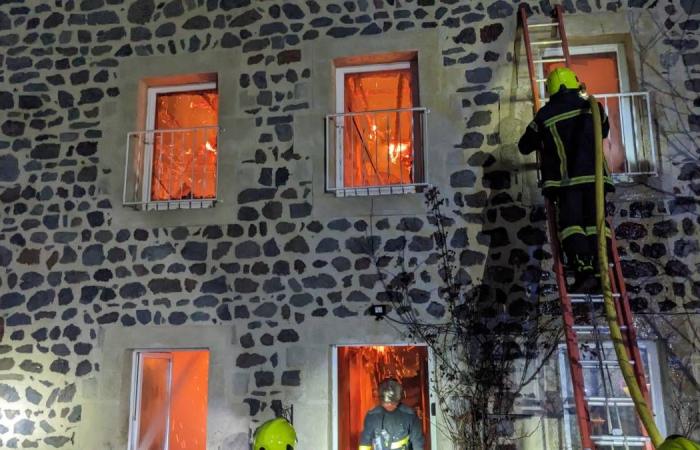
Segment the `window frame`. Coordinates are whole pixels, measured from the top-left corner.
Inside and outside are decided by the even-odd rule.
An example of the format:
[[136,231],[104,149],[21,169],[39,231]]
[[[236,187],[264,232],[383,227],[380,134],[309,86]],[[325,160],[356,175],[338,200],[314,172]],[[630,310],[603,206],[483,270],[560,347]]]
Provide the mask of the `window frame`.
[[[146,142],[144,152],[144,166],[142,184],[144,188],[142,194],[142,201],[144,206],[149,209],[160,209],[152,207],[161,203],[176,203],[180,204],[184,200],[177,200],[155,201],[151,199],[152,191],[153,174],[154,132],[159,130],[155,128],[155,124],[157,101],[157,95],[167,93],[189,92],[205,90],[218,90],[218,83],[214,81],[197,83],[187,83],[159,86],[148,86],[146,89],[146,114],[144,130],[149,138]],[[219,120],[217,110],[217,128]],[[217,173],[218,171],[218,154],[217,156]],[[207,206],[213,206],[213,201]],[[203,205],[208,201],[202,200]]]
[[[168,414],[165,425],[165,446],[163,450],[168,450],[170,447],[170,431],[173,381],[174,353],[189,352],[207,352],[209,360],[207,368],[207,377],[209,377],[212,362],[211,359],[212,351],[208,348],[203,347],[201,348],[147,348],[133,349],[131,357],[132,362],[131,371],[129,401],[128,431],[127,450],[137,450],[140,423],[141,399],[142,399],[141,390],[143,378],[142,375],[142,361],[145,355],[168,360],[168,384],[167,388],[168,410]],[[207,416],[204,423],[207,427],[207,435],[209,432],[209,406],[207,406]],[[207,404],[209,404],[209,381],[207,381]]]
[[[367,196],[417,192],[417,187],[430,185],[427,181],[427,160],[425,152],[427,147],[427,115],[430,111],[426,108],[420,106],[420,99],[417,60],[413,59],[407,59],[398,61],[384,62],[369,62],[362,64],[338,65],[334,67],[335,99],[335,108],[336,118],[345,113],[345,78],[346,74],[379,72],[395,70],[410,70],[414,76],[412,80],[413,98],[411,109],[421,114],[420,124],[418,125],[421,138],[419,140],[414,128],[412,139],[416,150],[420,152],[420,157],[414,156],[414,160],[419,159],[421,167],[418,173],[422,174],[422,180],[413,182],[393,185],[371,186],[358,186],[348,187],[344,185],[344,139],[345,127],[335,124],[334,128],[335,136],[334,147],[331,151],[335,170],[334,188],[328,188],[330,174],[328,173],[329,165],[326,161],[326,173],[325,177],[326,191],[335,192],[336,196]],[[326,116],[326,130],[329,130],[328,120],[330,116]],[[332,157],[327,149],[326,158]]]
[[437,409],[438,401],[435,384],[435,358],[432,350],[427,344],[417,343],[400,342],[390,344],[378,343],[335,344],[331,346],[331,426],[332,430],[331,443],[331,450],[341,450],[339,447],[339,434],[338,417],[339,413],[338,382],[338,349],[342,347],[373,347],[377,346],[394,347],[406,346],[423,347],[427,349],[429,411],[425,411],[428,415],[430,424],[430,448],[436,450],[437,448]]
[[[637,345],[646,352],[646,361],[643,360],[652,405],[652,412],[655,421],[662,435],[666,434],[666,422],[664,408],[662,384],[658,350],[654,341],[640,340]],[[567,397],[571,384],[571,377],[569,373],[566,345],[562,343],[559,347],[557,362],[563,411],[562,424],[561,429],[564,436],[561,440],[565,450],[574,450],[574,442],[577,442],[578,436],[572,436],[574,417],[566,413],[567,408],[576,408],[573,399],[567,403]],[[621,435],[619,440],[606,438],[604,446],[617,446],[634,445],[635,442],[625,443],[626,435]],[[605,340],[600,343],[607,349],[612,349],[612,340]],[[630,397],[629,403],[634,410],[634,405]],[[632,448],[646,449],[646,445]],[[640,441],[639,436],[634,436],[635,441]]]
[[[635,118],[637,114],[632,112],[627,108],[622,108],[624,95],[634,95],[645,94],[649,117],[651,113],[648,93],[632,91],[632,78],[628,65],[626,47],[624,43],[581,44],[568,46],[570,55],[593,55],[603,53],[615,53],[617,64],[617,75],[619,82],[618,94],[623,94],[619,97],[620,111],[620,136],[627,167],[630,167],[630,171],[616,172],[611,175],[618,181],[627,182],[637,175],[658,175],[658,160],[656,138],[652,122],[644,124],[649,128],[651,171],[634,171],[631,167],[638,164],[645,159],[640,157],[634,152],[635,145],[629,145],[630,141],[635,141],[635,130],[633,125],[635,120],[647,122],[647,117],[643,116]],[[544,58],[561,57],[561,50],[554,48],[546,48],[542,53]],[[544,79],[544,63],[540,62],[536,66],[538,79]],[[539,83],[540,98],[547,98],[545,83]],[[599,94],[601,103],[605,104],[605,99],[609,93]]]

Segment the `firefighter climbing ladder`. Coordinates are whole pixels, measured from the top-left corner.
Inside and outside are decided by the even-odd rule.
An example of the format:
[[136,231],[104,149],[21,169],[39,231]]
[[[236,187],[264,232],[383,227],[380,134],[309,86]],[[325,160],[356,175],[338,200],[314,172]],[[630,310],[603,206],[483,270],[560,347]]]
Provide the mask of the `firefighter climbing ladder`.
[[[567,290],[566,276],[561,257],[557,226],[553,205],[547,200],[546,207],[549,232],[556,280],[560,295],[568,363],[578,426],[581,438],[581,447],[585,450],[621,448],[612,444],[613,440],[619,441],[622,436],[622,420],[614,396],[610,368],[617,366],[618,361],[607,357],[611,350],[603,341],[610,340],[609,326],[597,324],[604,300],[602,294],[592,295],[570,294]],[[528,23],[528,5],[521,4],[517,13],[522,30],[535,112],[540,108],[545,78],[538,75],[537,66],[552,63],[562,63],[568,67],[571,62],[561,4],[554,7],[551,22]],[[649,396],[641,357],[615,239],[614,232],[610,236],[612,245],[609,277],[617,314],[617,320],[636,380],[648,404]],[[598,370],[604,396],[586,396],[583,369],[593,367]],[[591,415],[591,408],[603,405],[604,422],[608,425],[606,431],[594,426]],[[582,352],[593,355],[596,360],[590,361],[582,357]],[[643,448],[653,449],[648,441]],[[629,448],[625,440],[622,448]],[[574,304],[577,310],[575,315]]]

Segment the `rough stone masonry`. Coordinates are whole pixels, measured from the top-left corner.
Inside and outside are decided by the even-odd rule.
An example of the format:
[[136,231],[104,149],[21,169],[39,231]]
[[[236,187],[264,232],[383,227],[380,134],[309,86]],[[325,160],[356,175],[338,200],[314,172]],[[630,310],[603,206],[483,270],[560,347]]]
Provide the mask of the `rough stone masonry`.
[[[195,326],[230,330],[230,365],[221,369],[227,418],[234,410],[243,425],[212,425],[208,448],[243,448],[249,422],[291,403],[313,414],[297,415],[303,448],[329,448],[328,373],[315,374],[308,352],[319,352],[325,362],[335,329],[337,342],[361,340],[363,335],[383,335],[363,313],[383,288],[376,266],[390,268],[401,256],[421,273],[411,297],[422,314],[440,319],[446,310],[433,289],[438,281],[432,231],[419,194],[407,194],[411,207],[390,209],[393,199],[338,199],[314,186],[321,176],[312,162],[324,158],[322,119],[332,93],[320,93],[313,87],[328,82],[332,70],[314,62],[327,46],[345,47],[348,56],[381,51],[384,42],[411,41],[411,36],[428,36],[437,50],[430,71],[435,92],[421,92],[421,103],[438,111],[430,117],[429,130],[439,136],[425,152],[430,164],[428,175],[448,200],[453,223],[450,238],[466,282],[485,280],[502,288],[504,309],[515,319],[539,294],[553,291],[543,207],[514,153],[514,131],[529,119],[508,113],[516,103],[528,113],[527,78],[514,77],[517,3],[503,0],[487,2],[448,0],[259,1],[249,0],[0,0],[0,306],[6,329],[0,348],[0,448],[126,448],[126,416],[102,430],[110,403],[102,404],[108,360],[109,336],[150,335],[153,330]],[[699,310],[697,195],[700,191],[700,166],[697,159],[698,90],[700,6],[687,0],[659,1],[564,0],[565,12],[580,25],[571,35],[586,38],[585,25],[630,36],[634,54],[629,56],[639,89],[656,92],[654,112],[661,155],[661,175],[622,186],[611,206],[633,303],[638,312]],[[231,192],[212,223],[189,221],[186,210],[174,220],[164,213],[128,212],[120,203],[125,137],[109,126],[130,110],[119,83],[152,58],[208,60],[215,71],[221,55],[228,55],[239,64],[225,74],[237,96],[220,100],[240,129],[225,129],[236,159],[235,176],[221,178]],[[529,2],[533,16],[544,19],[551,10],[549,1]],[[326,393],[325,402],[315,403],[307,393],[317,388]],[[440,134],[446,121],[456,124],[457,133]],[[113,397],[129,402],[127,385]],[[612,31],[610,19],[623,28]],[[314,332],[329,340],[314,341]]]

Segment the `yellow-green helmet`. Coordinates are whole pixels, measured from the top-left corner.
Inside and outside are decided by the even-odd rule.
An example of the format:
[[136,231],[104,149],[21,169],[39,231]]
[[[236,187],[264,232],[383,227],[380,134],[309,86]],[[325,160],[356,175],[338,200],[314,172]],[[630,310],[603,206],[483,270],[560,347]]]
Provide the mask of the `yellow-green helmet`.
[[297,442],[296,432],[290,423],[283,418],[276,418],[263,423],[255,432],[254,446],[253,450],[294,450],[296,446]]
[[580,89],[580,83],[575,73],[571,69],[564,67],[559,67],[550,72],[546,81],[546,86],[548,94],[551,96],[557,93],[563,85],[567,89],[577,90]]
[[700,444],[695,443],[681,436],[669,436],[662,445],[658,447],[658,450],[700,450]]

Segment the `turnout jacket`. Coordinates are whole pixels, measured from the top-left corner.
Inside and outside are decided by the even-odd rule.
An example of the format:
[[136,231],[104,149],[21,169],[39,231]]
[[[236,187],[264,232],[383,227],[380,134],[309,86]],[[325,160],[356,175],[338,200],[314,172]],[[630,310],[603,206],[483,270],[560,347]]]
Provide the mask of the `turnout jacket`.
[[396,410],[389,412],[379,405],[366,413],[363,430],[360,437],[359,450],[370,450],[377,436],[382,436],[382,430],[385,430],[388,435],[388,447],[386,444],[383,449],[373,449],[377,450],[424,450],[424,438],[420,420],[412,409],[400,403]]
[[[526,154],[540,150],[540,168],[543,182],[542,189],[544,195],[551,197],[558,189],[593,183],[595,179],[595,140],[590,103],[575,90],[565,90],[557,93],[538,111],[533,121],[529,124],[518,145],[520,153]],[[609,130],[609,123],[602,106],[598,104],[601,114],[603,138],[607,137]],[[612,182],[605,163],[604,172],[606,192],[614,190]]]

